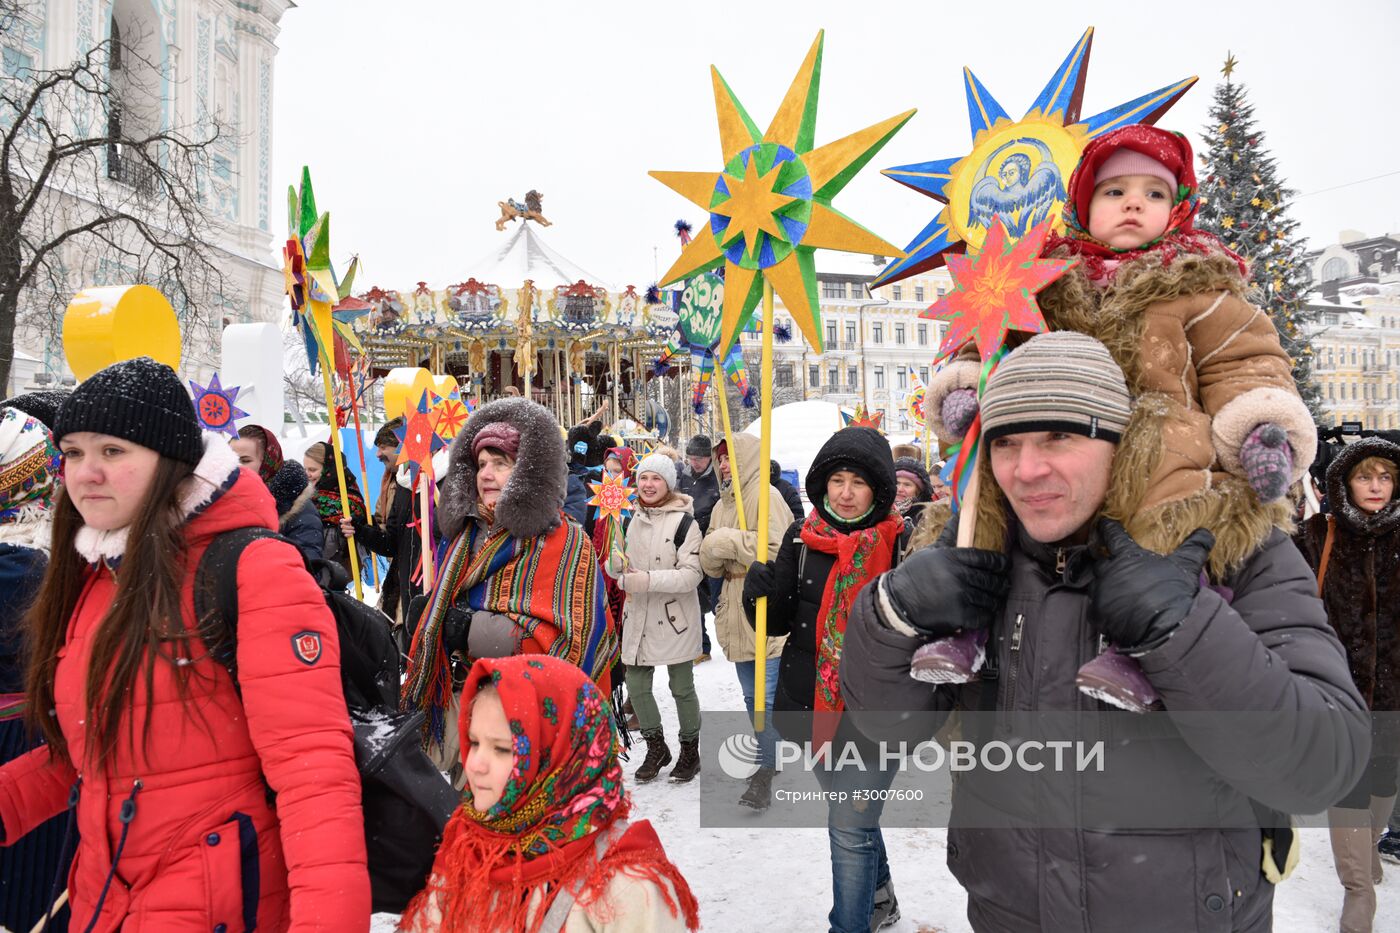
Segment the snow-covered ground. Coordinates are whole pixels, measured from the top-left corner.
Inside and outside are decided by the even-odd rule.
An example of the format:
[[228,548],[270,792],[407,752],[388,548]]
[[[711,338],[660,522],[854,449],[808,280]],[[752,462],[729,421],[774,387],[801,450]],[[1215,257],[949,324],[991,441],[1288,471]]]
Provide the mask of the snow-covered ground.
[[[688,785],[672,785],[662,779],[641,786],[629,781],[643,758],[639,740],[625,766],[634,803],[633,819],[649,819],[657,829],[672,860],[680,867],[699,901],[703,927],[713,933],[794,933],[824,930],[831,901],[827,835],[825,829],[704,829],[699,826],[699,779]],[[969,933],[963,891],[945,867],[945,831],[937,829],[885,829],[884,836],[903,919],[891,929],[897,933]],[[1301,860],[1295,872],[1275,893],[1275,930],[1279,933],[1317,933],[1337,929],[1341,897],[1325,829],[1302,830]],[[696,667],[696,683],[703,710],[742,710],[742,697],[732,663],[725,661],[716,644],[714,660]],[[1388,876],[1378,891],[1377,931],[1400,929],[1400,866],[1387,865]],[[657,677],[656,693],[671,747],[675,751],[676,720],[664,677]],[[371,933],[393,933],[395,917],[377,914]]]

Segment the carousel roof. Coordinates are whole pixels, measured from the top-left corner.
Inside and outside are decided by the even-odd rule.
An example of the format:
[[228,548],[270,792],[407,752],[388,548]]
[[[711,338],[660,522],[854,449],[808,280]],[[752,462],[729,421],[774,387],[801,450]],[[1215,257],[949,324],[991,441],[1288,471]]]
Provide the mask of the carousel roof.
[[496,284],[503,288],[514,288],[529,278],[539,290],[548,290],[558,286],[569,286],[581,281],[613,291],[610,284],[577,265],[550,247],[536,231],[532,223],[524,220],[505,242],[464,268],[477,280]]

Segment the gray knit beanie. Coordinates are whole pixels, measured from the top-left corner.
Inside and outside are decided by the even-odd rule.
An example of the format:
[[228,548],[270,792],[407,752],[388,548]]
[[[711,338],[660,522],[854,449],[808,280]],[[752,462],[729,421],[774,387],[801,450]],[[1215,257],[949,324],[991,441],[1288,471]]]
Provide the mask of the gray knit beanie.
[[660,453],[653,453],[643,458],[637,465],[635,474],[638,478],[644,472],[652,472],[658,474],[666,483],[668,490],[674,490],[677,483],[677,475],[675,463],[670,457]]
[[1057,431],[1119,443],[1130,418],[1131,400],[1122,371],[1102,342],[1074,331],[1059,331],[1037,335],[1009,354],[988,379],[980,404],[983,437],[988,441],[1014,433]]

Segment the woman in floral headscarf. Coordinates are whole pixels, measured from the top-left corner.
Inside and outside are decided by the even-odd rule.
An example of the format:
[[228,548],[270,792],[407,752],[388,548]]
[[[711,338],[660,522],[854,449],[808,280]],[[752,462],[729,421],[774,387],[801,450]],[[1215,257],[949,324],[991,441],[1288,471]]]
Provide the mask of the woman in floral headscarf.
[[428,884],[404,912],[399,929],[413,933],[616,933],[697,930],[698,906],[684,878],[669,859],[649,821],[627,822],[631,802],[624,789],[614,723],[602,692],[582,671],[567,662],[539,654],[475,661],[461,695],[461,744],[467,781],[462,804],[447,823]]
[[[21,718],[24,707],[21,618],[38,591],[48,562],[52,532],[52,508],[59,475],[59,455],[47,426],[17,408],[0,408],[0,765],[19,757],[37,744]],[[66,821],[61,815],[0,852],[0,928],[30,930],[49,907],[53,878],[60,876]],[[63,912],[51,928],[56,931],[66,929],[67,915]]]
[[362,523],[367,520],[367,510],[355,477],[342,453],[337,464],[331,443],[315,442],[303,454],[303,464],[315,491],[312,500],[316,511],[321,520],[324,545],[322,557],[341,565],[349,576],[351,572],[349,542],[341,529],[342,513],[338,469],[344,474],[351,520]]

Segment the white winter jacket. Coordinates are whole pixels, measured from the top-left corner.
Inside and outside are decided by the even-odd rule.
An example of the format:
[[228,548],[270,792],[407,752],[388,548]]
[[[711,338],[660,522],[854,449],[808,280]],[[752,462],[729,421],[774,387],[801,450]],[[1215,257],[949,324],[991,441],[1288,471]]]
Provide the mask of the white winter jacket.
[[625,665],[660,666],[691,661],[700,654],[702,645],[702,617],[696,590],[702,578],[699,553],[703,536],[693,517],[682,541],[677,544],[674,539],[685,516],[692,514],[693,502],[689,495],[674,492],[669,500],[655,508],[639,507],[627,527],[625,549],[629,569],[618,578],[619,585],[627,594],[623,615],[621,659]]

